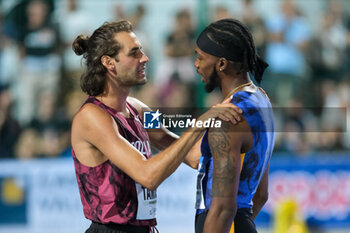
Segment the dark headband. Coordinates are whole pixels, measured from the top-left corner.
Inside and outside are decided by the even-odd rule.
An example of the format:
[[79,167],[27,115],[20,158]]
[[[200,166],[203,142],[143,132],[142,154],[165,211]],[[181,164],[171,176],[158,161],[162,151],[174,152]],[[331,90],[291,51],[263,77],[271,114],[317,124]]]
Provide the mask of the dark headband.
[[235,53],[233,53],[224,48],[213,41],[207,36],[207,33],[205,29],[199,36],[196,43],[197,43],[198,48],[202,50],[204,52],[217,57],[221,58],[225,58],[228,60],[236,62],[241,62],[242,58]]

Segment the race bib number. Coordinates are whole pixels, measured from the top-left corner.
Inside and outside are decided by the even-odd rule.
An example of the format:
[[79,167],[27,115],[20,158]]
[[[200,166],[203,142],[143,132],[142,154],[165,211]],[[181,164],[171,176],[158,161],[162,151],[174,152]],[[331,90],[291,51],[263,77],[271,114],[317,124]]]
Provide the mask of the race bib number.
[[152,219],[156,217],[156,211],[157,195],[156,190],[152,191],[147,189],[147,188],[142,187],[140,184],[136,183],[136,187],[138,202],[138,206],[136,219],[141,220],[145,220]]
[[195,208],[198,209],[205,209],[204,196],[203,191],[203,187],[202,182],[205,175],[205,173],[200,172],[197,177],[197,184],[196,199],[196,203]]

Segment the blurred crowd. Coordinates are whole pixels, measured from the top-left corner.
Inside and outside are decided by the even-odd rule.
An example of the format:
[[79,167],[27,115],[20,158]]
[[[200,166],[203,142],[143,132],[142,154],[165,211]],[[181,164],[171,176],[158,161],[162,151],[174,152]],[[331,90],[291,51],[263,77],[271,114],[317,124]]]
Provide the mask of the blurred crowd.
[[[261,85],[268,94],[273,105],[276,109],[276,143],[275,152],[285,152],[299,156],[324,152],[344,152],[350,150],[350,133],[346,123],[350,121],[350,13],[346,9],[346,0],[327,0],[322,5],[322,9],[317,16],[318,25],[312,25],[305,12],[309,9],[302,9],[292,0],[280,0],[279,10],[268,16],[259,15],[255,0],[235,0],[226,4],[241,4],[242,9],[239,15],[233,13],[224,5],[210,5],[207,12],[208,18],[206,23],[228,17],[235,17],[244,22],[252,32],[258,53],[270,64]],[[65,0],[65,8],[58,18],[56,11],[58,1],[50,0],[17,0],[11,6],[0,0],[0,158],[33,158],[70,156],[70,127],[72,118],[87,96],[79,88],[79,78],[84,69],[81,58],[75,55],[71,49],[71,45],[76,36],[80,34],[90,35],[94,29],[90,24],[91,14],[82,8],[78,0]],[[203,92],[203,88],[193,66],[196,34],[200,25],[196,13],[185,7],[174,9],[174,22],[164,36],[163,56],[148,73],[148,83],[144,86],[135,88],[131,94],[150,106],[161,107],[192,107],[198,105],[205,108],[223,100],[218,91],[208,95]],[[114,9],[114,20],[127,19],[133,23],[137,35],[142,41],[146,54],[152,56],[149,33],[142,29],[142,23],[148,13],[147,5],[135,4],[134,10],[125,10],[121,4],[111,2]]]

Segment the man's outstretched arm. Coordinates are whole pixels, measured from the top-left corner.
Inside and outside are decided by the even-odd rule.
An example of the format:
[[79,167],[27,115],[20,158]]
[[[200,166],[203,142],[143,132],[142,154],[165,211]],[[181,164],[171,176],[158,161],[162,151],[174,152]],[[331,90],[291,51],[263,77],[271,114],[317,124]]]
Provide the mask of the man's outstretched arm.
[[[148,129],[147,132],[149,136],[152,146],[161,151],[165,149],[175,142],[179,139],[178,135],[172,132],[163,126],[159,129]],[[199,159],[201,155],[200,148],[202,136],[192,148],[188,153],[184,161],[184,163],[194,169],[198,169]],[[140,116],[143,117],[143,110],[152,111],[146,104],[137,99],[132,97],[128,97],[128,101],[138,110]],[[242,112],[240,108],[234,105],[234,116],[233,114],[235,124],[240,121]],[[223,101],[223,103],[227,103],[230,101]],[[202,135],[205,133],[203,131]]]
[[262,208],[267,201],[268,199],[268,181],[269,167],[269,163],[262,178],[260,182],[256,192],[253,198],[253,210],[252,219],[255,220],[255,219]]

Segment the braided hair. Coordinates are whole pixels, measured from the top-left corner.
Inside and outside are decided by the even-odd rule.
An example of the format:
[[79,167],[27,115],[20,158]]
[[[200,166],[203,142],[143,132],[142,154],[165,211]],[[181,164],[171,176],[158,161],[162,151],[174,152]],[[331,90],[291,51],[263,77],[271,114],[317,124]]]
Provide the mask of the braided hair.
[[251,72],[253,75],[256,81],[260,84],[264,70],[269,65],[259,57],[256,51],[255,45],[251,34],[246,26],[239,21],[235,19],[224,19],[215,22],[209,25],[204,31],[209,39],[232,54],[234,53],[234,57],[238,59],[237,62],[241,62],[242,66],[240,71],[245,72]]

